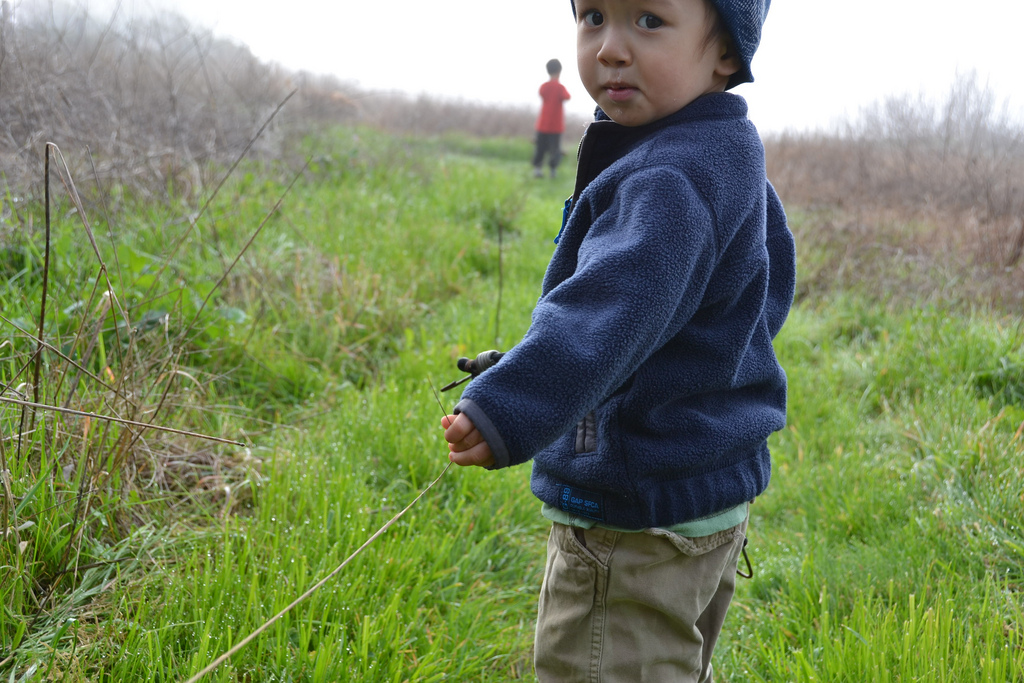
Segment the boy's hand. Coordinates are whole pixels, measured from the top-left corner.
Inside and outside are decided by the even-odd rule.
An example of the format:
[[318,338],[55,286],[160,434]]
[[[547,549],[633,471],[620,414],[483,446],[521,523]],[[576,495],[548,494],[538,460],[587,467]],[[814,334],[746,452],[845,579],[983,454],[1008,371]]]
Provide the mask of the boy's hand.
[[495,464],[490,448],[473,423],[465,414],[445,416],[442,420],[442,425],[445,429],[444,437],[449,444],[450,453],[449,458],[451,462],[461,466],[475,465],[487,468]]

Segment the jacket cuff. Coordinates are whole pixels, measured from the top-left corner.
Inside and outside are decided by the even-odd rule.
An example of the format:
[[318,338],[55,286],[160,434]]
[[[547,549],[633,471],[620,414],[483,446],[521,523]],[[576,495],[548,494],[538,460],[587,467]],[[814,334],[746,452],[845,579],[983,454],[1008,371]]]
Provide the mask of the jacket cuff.
[[464,413],[471,420],[490,448],[495,464],[487,468],[492,470],[504,468],[509,466],[509,453],[502,437],[484,411],[474,402],[470,399],[463,398],[454,408],[454,414]]

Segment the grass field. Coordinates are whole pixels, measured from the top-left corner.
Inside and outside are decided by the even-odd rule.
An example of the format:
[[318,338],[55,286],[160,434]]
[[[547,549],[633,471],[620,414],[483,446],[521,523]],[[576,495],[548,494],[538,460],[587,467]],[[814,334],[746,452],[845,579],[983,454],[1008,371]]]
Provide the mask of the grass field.
[[[309,149],[310,163],[289,191],[293,173],[277,167],[240,170],[193,226],[194,207],[172,202],[157,206],[111,195],[91,205],[100,258],[81,237],[82,216],[65,203],[56,211],[46,339],[89,370],[75,386],[65,356],[43,353],[44,400],[105,414],[135,404],[141,418],[245,442],[247,449],[150,431],[144,439],[92,418],[42,413],[27,431],[19,407],[0,403],[0,448],[8,471],[0,553],[0,674],[12,681],[179,681],[196,673],[326,575],[441,473],[447,458],[432,388],[456,378],[455,358],[514,344],[528,324],[571,180],[568,172],[555,183],[528,178],[529,143],[459,139],[417,141],[343,129]],[[716,658],[717,681],[1024,681],[1024,328],[1020,319],[989,314],[984,307],[864,296],[852,289],[802,293],[775,345],[790,380],[789,427],[772,438],[773,480],[751,511],[750,554],[756,575],[741,583]],[[451,470],[407,515],[328,583],[205,679],[213,681],[532,681],[532,632],[548,527],[529,492],[529,466],[503,471]],[[0,382],[15,389],[26,384],[42,289],[43,240],[39,207],[28,207],[35,229],[16,233],[0,224]],[[93,292],[102,275],[99,258],[137,329],[129,336]],[[826,258],[800,244],[810,216],[789,206],[803,270]],[[245,243],[269,215],[250,248]]]

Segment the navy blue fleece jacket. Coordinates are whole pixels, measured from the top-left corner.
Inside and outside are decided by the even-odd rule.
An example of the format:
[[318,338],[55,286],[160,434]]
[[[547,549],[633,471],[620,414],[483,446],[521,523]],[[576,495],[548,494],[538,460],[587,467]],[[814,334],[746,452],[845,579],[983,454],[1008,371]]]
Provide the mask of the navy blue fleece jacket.
[[455,411],[467,414],[489,444],[498,468],[534,460],[531,486],[536,497],[560,509],[623,528],[664,527],[715,513],[753,499],[765,489],[771,472],[766,437],[785,426],[786,379],[771,346],[791,306],[795,283],[795,249],[780,201],[766,178],[763,148],[741,96],[717,92],[699,98],[675,114],[642,127],[623,127],[598,114],[581,141],[575,192],[525,337],[499,361],[468,385]]

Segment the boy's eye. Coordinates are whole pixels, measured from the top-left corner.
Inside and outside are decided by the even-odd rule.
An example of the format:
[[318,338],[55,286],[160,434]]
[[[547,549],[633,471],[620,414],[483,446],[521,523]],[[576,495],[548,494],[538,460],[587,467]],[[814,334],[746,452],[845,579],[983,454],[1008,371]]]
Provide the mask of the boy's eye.
[[604,19],[602,14],[596,10],[589,10],[583,14],[583,21],[589,26],[595,27],[603,24]]
[[641,28],[650,30],[658,28],[663,24],[663,20],[651,14],[645,14],[639,19],[638,24]]

